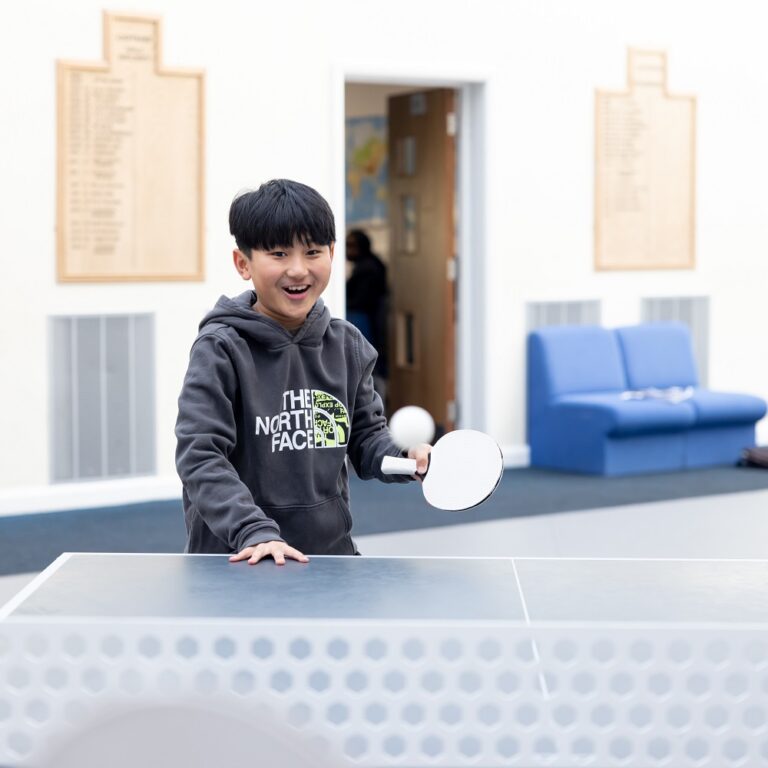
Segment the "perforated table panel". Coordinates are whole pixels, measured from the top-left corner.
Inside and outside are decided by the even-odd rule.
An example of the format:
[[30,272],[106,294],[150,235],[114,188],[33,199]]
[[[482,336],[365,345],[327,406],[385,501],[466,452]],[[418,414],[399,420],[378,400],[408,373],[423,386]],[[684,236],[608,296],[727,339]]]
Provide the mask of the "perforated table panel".
[[219,556],[71,555],[63,557],[0,613],[0,765],[38,765],[51,748],[104,725],[104,711],[125,714],[155,708],[208,708],[260,726],[270,718],[272,732],[329,765],[398,766],[754,766],[768,763],[768,563],[761,561],[313,558],[309,564],[233,564]]

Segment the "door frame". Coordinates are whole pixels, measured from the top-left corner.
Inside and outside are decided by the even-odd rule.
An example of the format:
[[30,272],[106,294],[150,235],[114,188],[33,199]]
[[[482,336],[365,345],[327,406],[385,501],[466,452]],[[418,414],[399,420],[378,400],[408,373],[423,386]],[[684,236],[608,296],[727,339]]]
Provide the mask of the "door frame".
[[[349,82],[403,86],[453,88],[458,92],[457,171],[457,261],[458,271],[456,356],[457,360],[456,389],[458,412],[457,427],[488,431],[488,372],[487,343],[489,327],[486,307],[488,263],[486,221],[488,214],[488,106],[489,74],[475,69],[457,69],[452,63],[442,67],[418,63],[406,66],[400,63],[376,64],[365,62],[345,62],[336,64],[332,73],[332,103],[331,146],[332,172],[331,202],[340,234],[336,248],[334,276],[328,290],[329,300],[336,314],[345,317],[345,256],[343,234],[346,230],[345,127],[345,84]],[[470,254],[472,269],[463,267]]]

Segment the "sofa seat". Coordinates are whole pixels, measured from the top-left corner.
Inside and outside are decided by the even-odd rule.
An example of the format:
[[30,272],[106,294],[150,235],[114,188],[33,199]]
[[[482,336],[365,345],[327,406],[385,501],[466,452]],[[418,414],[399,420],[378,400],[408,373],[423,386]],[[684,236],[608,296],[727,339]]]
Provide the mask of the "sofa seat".
[[657,399],[631,400],[622,399],[621,393],[584,393],[565,395],[554,399],[551,405],[554,420],[564,419],[571,429],[583,428],[607,436],[615,437],[665,432],[672,432],[690,429],[696,421],[696,413],[690,401],[672,403]]
[[762,419],[766,412],[766,403],[761,398],[745,394],[717,392],[701,389],[696,389],[692,398],[684,402],[691,404],[696,414],[696,427],[704,427],[741,424],[751,424]]

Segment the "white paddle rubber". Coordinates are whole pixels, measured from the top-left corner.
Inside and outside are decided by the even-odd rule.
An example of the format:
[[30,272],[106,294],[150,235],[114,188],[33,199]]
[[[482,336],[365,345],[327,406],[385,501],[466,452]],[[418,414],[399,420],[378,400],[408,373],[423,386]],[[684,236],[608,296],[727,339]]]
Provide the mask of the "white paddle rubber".
[[[449,511],[460,511],[479,505],[491,495],[499,484],[503,471],[503,460],[500,448],[492,438],[486,434],[475,430],[456,430],[445,435],[432,448],[429,467],[423,481],[422,489],[427,502],[434,507]],[[385,456],[382,462],[382,473],[387,474],[416,474],[416,460]]]

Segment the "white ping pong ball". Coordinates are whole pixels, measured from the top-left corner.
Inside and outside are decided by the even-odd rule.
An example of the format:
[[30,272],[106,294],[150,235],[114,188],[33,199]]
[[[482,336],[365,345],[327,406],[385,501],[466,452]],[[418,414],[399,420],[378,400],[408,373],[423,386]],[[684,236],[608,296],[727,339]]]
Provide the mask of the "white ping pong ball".
[[395,443],[398,447],[404,450],[421,443],[430,443],[434,436],[435,430],[434,421],[429,412],[419,406],[406,406],[395,412],[389,420],[389,428]]

